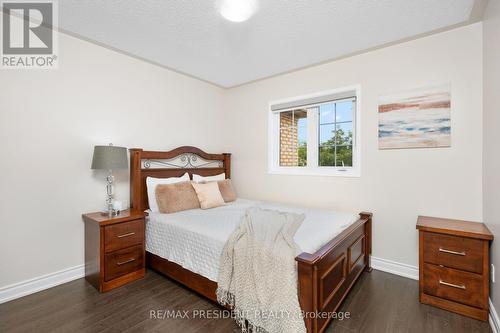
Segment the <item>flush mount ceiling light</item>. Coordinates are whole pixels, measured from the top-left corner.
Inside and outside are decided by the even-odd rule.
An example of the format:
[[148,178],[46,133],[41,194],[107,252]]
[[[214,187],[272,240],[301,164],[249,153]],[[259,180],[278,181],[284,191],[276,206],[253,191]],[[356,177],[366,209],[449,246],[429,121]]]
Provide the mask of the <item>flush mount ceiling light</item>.
[[255,12],[257,8],[257,0],[218,0],[218,8],[221,15],[226,19],[233,22],[242,22],[248,20]]

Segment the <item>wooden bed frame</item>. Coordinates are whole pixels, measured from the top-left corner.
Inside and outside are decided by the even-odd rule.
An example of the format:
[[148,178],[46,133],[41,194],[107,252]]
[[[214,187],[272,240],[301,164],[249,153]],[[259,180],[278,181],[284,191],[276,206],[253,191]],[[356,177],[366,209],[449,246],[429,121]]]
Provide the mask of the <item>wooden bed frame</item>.
[[[298,269],[298,296],[301,307],[305,314],[304,318],[308,333],[319,333],[323,332],[332,318],[332,314],[336,311],[363,271],[371,271],[370,259],[372,240],[372,213],[362,212],[359,219],[353,224],[313,254],[303,253],[296,257]],[[195,147],[183,146],[167,152],[153,151],[145,151],[141,149],[130,149],[131,177],[131,207],[135,210],[143,210],[148,209],[146,182],[148,176],[157,178],[178,177],[188,172],[192,179],[192,174],[209,176],[225,173],[227,179],[231,177],[230,162],[231,154],[209,154]],[[147,266],[175,280],[211,300],[217,302],[216,293],[217,283],[181,267],[177,264],[147,252],[146,256]],[[173,159],[179,159],[180,165],[169,161]],[[160,168],[151,168],[152,163],[158,164]],[[192,161],[205,160],[197,164]]]

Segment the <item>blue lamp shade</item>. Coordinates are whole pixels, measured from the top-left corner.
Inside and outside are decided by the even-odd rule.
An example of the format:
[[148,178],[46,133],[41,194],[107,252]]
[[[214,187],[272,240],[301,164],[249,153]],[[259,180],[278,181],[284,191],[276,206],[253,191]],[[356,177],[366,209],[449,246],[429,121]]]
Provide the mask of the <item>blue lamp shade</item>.
[[128,169],[127,148],[108,145],[110,146],[95,146],[94,149],[93,158],[92,162],[91,169],[103,170],[107,170]]

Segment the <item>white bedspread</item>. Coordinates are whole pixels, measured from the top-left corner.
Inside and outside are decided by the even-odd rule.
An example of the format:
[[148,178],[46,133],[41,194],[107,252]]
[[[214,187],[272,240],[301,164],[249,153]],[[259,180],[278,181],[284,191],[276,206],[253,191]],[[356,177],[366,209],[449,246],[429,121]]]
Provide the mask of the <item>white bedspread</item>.
[[222,207],[206,210],[196,209],[170,214],[150,213],[146,226],[146,250],[149,252],[176,263],[189,270],[199,274],[213,281],[217,281],[220,256],[227,239],[239,223],[247,208],[257,205],[265,209],[274,209],[287,212],[305,213],[306,218],[295,235],[294,239],[303,252],[314,253],[359,218],[357,214],[337,212],[326,210],[315,210],[248,200],[239,199]]

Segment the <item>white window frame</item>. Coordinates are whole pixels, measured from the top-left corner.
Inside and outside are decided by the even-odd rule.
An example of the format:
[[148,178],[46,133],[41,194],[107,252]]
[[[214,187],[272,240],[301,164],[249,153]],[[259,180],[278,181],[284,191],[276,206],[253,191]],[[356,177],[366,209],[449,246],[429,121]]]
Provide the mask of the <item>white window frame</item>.
[[[268,173],[272,174],[293,175],[329,176],[344,177],[361,177],[361,85],[355,85],[346,87],[319,92],[311,94],[282,99],[269,102],[268,115]],[[307,166],[299,167],[286,167],[280,166],[279,160],[280,156],[280,131],[279,114],[282,112],[297,109],[297,107],[276,111],[272,111],[272,105],[293,102],[329,95],[341,94],[347,92],[355,91],[356,98],[353,115],[353,126],[354,130],[353,143],[353,167],[338,167],[318,166],[319,132],[319,117],[318,112],[312,112],[308,110],[308,133]],[[307,109],[324,103],[307,105]]]

